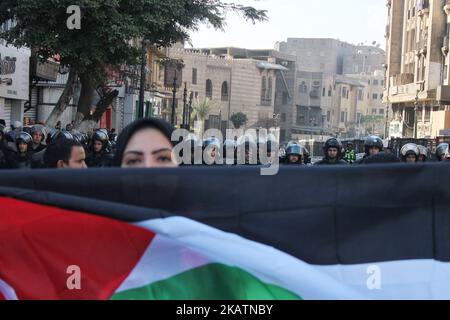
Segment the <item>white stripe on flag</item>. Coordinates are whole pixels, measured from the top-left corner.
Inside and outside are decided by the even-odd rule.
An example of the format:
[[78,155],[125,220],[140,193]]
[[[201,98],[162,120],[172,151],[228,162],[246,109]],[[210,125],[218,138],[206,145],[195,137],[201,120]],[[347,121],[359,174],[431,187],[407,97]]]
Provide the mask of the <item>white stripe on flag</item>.
[[[173,254],[178,255],[180,250],[197,252],[197,257],[205,257],[205,261],[210,261],[240,268],[252,274],[264,282],[276,285],[292,292],[306,299],[363,299],[367,297],[349,287],[343,285],[327,274],[318,270],[314,267],[294,257],[266,245],[245,239],[236,235],[224,232],[186,218],[178,217],[150,220],[137,223],[136,225],[156,233],[159,237],[165,237],[166,241],[154,242],[155,246],[150,245],[148,249],[131,274],[117,292],[121,292],[125,289],[137,288],[149,285],[149,280],[156,279],[161,280],[162,276],[171,277],[168,273],[162,272],[158,269],[168,269],[174,276],[185,270],[186,266],[179,265],[169,267],[168,262],[180,261],[180,257],[172,257],[165,260],[162,251],[170,252],[170,248],[176,248]],[[167,249],[155,247],[159,244],[169,245]],[[147,275],[152,269],[156,270],[151,277]],[[153,256],[151,251],[156,249],[157,253]],[[157,261],[151,258],[158,257]]]
[[13,288],[6,283],[6,282],[1,279],[0,280],[0,292],[4,297],[7,300],[18,300],[17,296]]

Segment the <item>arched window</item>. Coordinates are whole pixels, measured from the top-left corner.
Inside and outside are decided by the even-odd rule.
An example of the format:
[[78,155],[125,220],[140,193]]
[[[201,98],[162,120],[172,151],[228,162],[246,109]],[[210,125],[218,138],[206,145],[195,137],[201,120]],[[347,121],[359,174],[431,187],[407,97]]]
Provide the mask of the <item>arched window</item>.
[[267,79],[264,75],[262,78],[261,93],[261,99],[262,103],[264,102],[266,98],[267,86]]
[[226,81],[222,83],[221,94],[221,100],[224,101],[228,101],[229,97],[229,93],[228,84]]
[[212,99],[213,93],[213,85],[211,80],[209,79],[207,80],[206,81],[206,97]]
[[267,102],[271,103],[272,99],[273,91],[273,81],[271,77],[269,77],[268,80],[268,88],[267,99],[266,97]]

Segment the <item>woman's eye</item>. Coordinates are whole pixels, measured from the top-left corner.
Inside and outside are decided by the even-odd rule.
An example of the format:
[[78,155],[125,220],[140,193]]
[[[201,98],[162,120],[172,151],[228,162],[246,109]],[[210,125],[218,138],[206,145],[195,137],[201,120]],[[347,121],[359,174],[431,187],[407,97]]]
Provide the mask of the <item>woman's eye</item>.
[[163,163],[171,162],[172,162],[172,161],[171,157],[164,156],[160,156],[158,159],[159,162],[165,162]]
[[140,160],[138,159],[131,159],[133,160],[129,160],[125,163],[129,166],[132,166],[140,163]]

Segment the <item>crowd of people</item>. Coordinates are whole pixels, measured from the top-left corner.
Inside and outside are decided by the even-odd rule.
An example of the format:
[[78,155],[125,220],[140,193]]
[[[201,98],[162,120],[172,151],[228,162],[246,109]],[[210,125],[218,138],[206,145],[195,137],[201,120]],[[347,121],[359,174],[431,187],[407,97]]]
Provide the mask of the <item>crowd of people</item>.
[[[0,119],[0,169],[30,169],[53,168],[57,169],[70,168],[75,169],[116,167],[129,168],[147,168],[176,167],[180,165],[270,165],[274,163],[285,165],[339,165],[404,162],[413,163],[431,161],[430,152],[426,147],[411,143],[404,145],[400,151],[400,158],[384,148],[382,139],[372,135],[365,140],[365,156],[358,160],[353,143],[349,141],[345,147],[338,138],[329,138],[323,146],[323,159],[313,164],[308,150],[297,142],[291,142],[281,148],[273,138],[269,137],[263,141],[255,140],[250,136],[232,140],[226,140],[222,143],[215,137],[199,140],[193,134],[176,143],[171,140],[174,128],[162,119],[141,119],[132,123],[117,137],[115,130],[99,129],[90,134],[84,134],[74,130],[71,123],[62,130],[60,125],[50,128],[39,124],[25,129],[19,121],[12,124],[9,131]],[[439,162],[450,161],[449,143],[442,143],[437,147],[434,157]],[[184,143],[184,155],[174,155],[174,147],[179,143]],[[186,154],[185,150],[190,150],[190,155]]]

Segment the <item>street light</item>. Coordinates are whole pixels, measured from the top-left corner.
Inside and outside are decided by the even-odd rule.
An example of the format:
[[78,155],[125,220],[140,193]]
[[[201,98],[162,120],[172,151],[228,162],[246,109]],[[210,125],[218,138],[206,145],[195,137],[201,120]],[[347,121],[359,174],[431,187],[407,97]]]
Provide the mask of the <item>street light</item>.
[[385,75],[386,93],[386,110],[385,129],[385,139],[388,139],[389,137],[389,101],[390,83],[390,79],[389,74],[387,74],[388,69],[388,65],[387,64],[383,64],[382,67],[383,67],[385,71]]
[[182,124],[181,128],[186,129],[187,127],[186,120],[187,116],[186,111],[187,113],[187,98],[188,92],[187,88],[187,84],[185,81],[184,85],[183,100],[183,109]]
[[141,60],[140,90],[139,101],[138,119],[140,119],[144,118],[144,111],[145,89],[146,76],[147,56],[147,46],[149,42],[148,40],[144,39],[142,41],[141,55],[142,53]]
[[418,98],[419,91],[417,90],[415,99],[414,104],[414,139],[417,139],[417,124],[418,126],[417,119],[417,114],[419,103],[419,96]]

